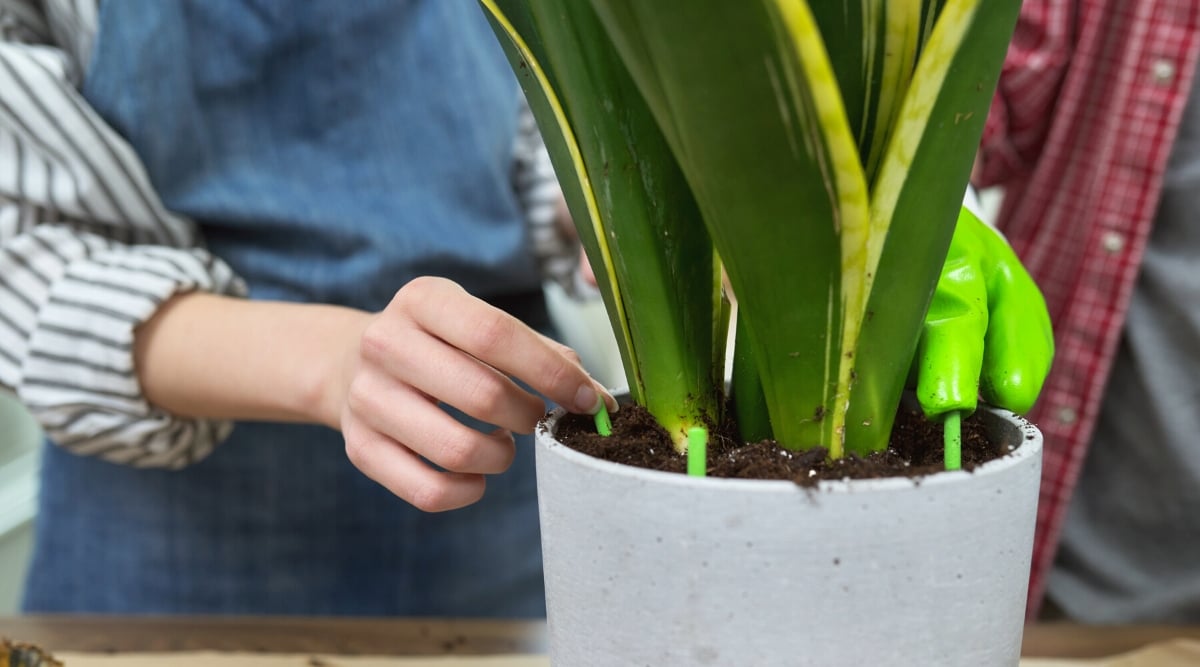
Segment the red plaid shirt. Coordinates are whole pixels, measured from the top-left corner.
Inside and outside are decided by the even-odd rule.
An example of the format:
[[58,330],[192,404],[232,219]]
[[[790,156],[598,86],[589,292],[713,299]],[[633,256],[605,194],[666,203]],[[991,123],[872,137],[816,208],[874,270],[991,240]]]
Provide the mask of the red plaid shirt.
[[1157,204],[1167,161],[1189,93],[1200,44],[1200,4],[1193,0],[1025,0],[984,136],[976,182],[982,186],[1000,184],[1006,188],[998,223],[1044,292],[1056,331],[1056,361],[1032,418],[1047,438],[1027,614],[1036,617],[1071,494],[1081,471]]

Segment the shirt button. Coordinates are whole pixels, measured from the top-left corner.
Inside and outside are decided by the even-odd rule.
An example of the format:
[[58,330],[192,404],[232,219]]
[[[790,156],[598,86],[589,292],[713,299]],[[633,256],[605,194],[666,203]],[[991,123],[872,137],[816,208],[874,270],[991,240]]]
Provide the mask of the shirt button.
[[1062,407],[1057,412],[1057,417],[1059,422],[1063,424],[1072,424],[1076,422],[1078,416],[1076,410],[1070,407]]
[[1152,75],[1156,83],[1164,84],[1168,83],[1173,79],[1175,72],[1175,66],[1170,60],[1164,59],[1154,60],[1152,67]]
[[1120,233],[1113,231],[1109,231],[1102,234],[1101,242],[1103,249],[1110,254],[1114,254],[1120,252],[1124,247],[1125,241],[1123,237]]

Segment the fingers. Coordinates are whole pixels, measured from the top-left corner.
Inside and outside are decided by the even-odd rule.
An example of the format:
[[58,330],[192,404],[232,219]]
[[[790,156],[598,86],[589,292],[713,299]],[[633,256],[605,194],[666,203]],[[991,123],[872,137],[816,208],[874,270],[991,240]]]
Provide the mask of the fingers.
[[985,337],[989,320],[986,285],[976,265],[964,259],[947,261],[929,310],[919,344],[916,362],[918,371],[917,396],[925,414],[931,418],[952,411],[973,412],[977,406],[978,386],[983,357]]
[[546,345],[553,349],[573,363],[582,367],[583,363],[581,358],[575,350],[568,346],[552,339],[542,334],[538,333],[538,335]]
[[460,508],[477,502],[483,496],[486,486],[485,478],[478,474],[436,471],[400,443],[375,431],[352,418],[343,429],[346,439],[346,451],[351,462],[366,475],[418,509],[429,512],[441,512]]
[[926,413],[932,416],[953,409],[973,409],[977,390],[989,403],[1021,413],[1032,408],[1050,369],[1055,346],[1051,324],[1042,294],[1004,237],[964,209],[958,220],[948,258],[937,287],[920,346],[918,396]]
[[366,372],[356,379],[349,396],[349,407],[358,419],[372,429],[405,446],[448,471],[464,473],[497,474],[507,470],[515,456],[515,444],[510,433],[502,429],[490,434],[485,434],[460,423],[438,407],[435,402],[419,393],[413,388],[381,373]]
[[393,327],[371,335],[386,338],[386,344],[372,344],[364,352],[370,360],[392,377],[401,379],[423,393],[448,403],[474,418],[520,433],[530,433],[545,411],[544,401],[520,388],[507,377],[472,357],[415,327]]
[[580,365],[564,355],[541,336],[512,316],[469,295],[462,288],[447,280],[432,278],[422,278],[411,282],[397,295],[398,307],[423,330],[505,374],[517,377],[554,402],[573,412],[593,414],[599,410],[601,399],[612,400],[588,375]]
[[[423,277],[404,287],[385,311],[375,316],[362,334],[352,379],[344,395],[341,423],[349,459],[367,475],[417,507],[431,512],[452,509],[475,502],[484,494],[484,475],[501,473],[511,465],[516,453],[512,432],[530,432],[545,410],[544,402],[509,378],[511,374],[567,408],[587,413],[598,411],[601,397],[612,400],[585,372],[572,350],[533,331],[509,315],[473,297],[450,281]],[[481,421],[502,427],[489,435],[460,423],[439,407],[441,401]]]
[[1054,351],[1054,341],[1050,318],[1043,298],[1033,281],[1023,269],[1017,264],[1015,270],[1004,270],[993,289],[992,310],[992,324],[987,333],[986,348],[981,379],[982,394],[989,403],[1023,414],[1033,407],[1051,367]]

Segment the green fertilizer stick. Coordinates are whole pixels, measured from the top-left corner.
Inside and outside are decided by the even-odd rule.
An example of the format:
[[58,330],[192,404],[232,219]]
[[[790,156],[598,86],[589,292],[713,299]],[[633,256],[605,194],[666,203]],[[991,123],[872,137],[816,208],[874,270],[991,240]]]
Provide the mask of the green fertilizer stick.
[[605,402],[601,401],[600,409],[594,416],[596,428],[598,433],[603,436],[610,436],[612,432],[612,426],[610,417]]
[[943,421],[944,431],[944,458],[946,470],[957,470],[961,468],[961,412],[953,411],[946,414]]

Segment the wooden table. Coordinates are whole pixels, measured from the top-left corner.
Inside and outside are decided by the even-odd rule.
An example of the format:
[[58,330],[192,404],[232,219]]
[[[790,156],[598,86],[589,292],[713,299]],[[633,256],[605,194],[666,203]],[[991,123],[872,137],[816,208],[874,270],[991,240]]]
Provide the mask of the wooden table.
[[[452,620],[253,617],[151,617],[67,616],[29,616],[25,617],[0,617],[0,635],[35,643],[52,650],[96,653],[131,652],[229,651],[281,653],[312,653],[353,655],[500,655],[545,653],[545,623],[539,622]],[[1139,626],[1133,627],[1085,626],[1055,623],[1028,626],[1022,654],[1028,657],[1082,658],[1112,655],[1173,638],[1200,639],[1200,627]]]
[[0,635],[34,643],[54,651],[95,652],[147,652],[218,651],[283,653],[317,653],[355,655],[495,655],[545,653],[546,649],[545,622],[399,619],[395,618],[211,617],[18,616],[0,618]]

